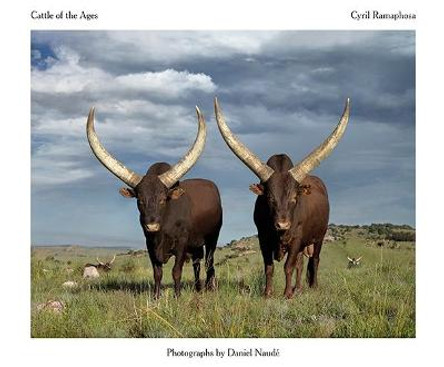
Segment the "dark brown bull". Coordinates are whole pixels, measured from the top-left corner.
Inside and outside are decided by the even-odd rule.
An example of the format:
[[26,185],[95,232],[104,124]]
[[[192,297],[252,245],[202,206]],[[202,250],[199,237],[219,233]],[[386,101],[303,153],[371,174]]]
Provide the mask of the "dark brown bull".
[[[230,148],[260,179],[260,183],[251,185],[249,189],[258,195],[255,206],[254,215],[254,220],[257,227],[260,246],[265,266],[266,284],[264,294],[267,298],[272,293],[273,260],[279,261],[288,253],[285,265],[286,285],[284,294],[287,298],[291,298],[296,290],[301,290],[301,276],[303,264],[303,254],[309,257],[307,272],[307,279],[310,287],[316,287],[320,252],[324,236],[327,230],[329,215],[329,205],[327,191],[323,182],[316,177],[307,174],[330,154],[344,133],[349,117],[349,98],[347,100],[344,112],[338,125],[331,135],[315,150],[295,166],[286,154],[272,156],[265,164],[252,152],[228,129],[216,98],[215,103],[216,120],[221,133],[225,141]],[[296,284],[292,288],[292,275],[296,268]]]
[[200,261],[203,257],[205,248],[205,261],[207,273],[206,288],[213,289],[215,285],[215,274],[213,257],[222,223],[222,211],[220,197],[216,186],[213,182],[202,179],[190,179],[179,182],[180,178],[196,163],[204,147],[206,135],[206,126],[203,116],[197,107],[199,127],[197,137],[193,145],[185,156],[174,167],[162,162],[151,165],[143,178],[124,166],[107,152],[99,141],[94,129],[94,108],[90,111],[87,124],[87,135],[89,143],[95,155],[104,166],[130,187],[121,188],[119,192],[125,197],[132,198],[137,198],[137,204],[140,215],[140,223],[146,238],[146,243],[150,259],[153,267],[155,284],[154,293],[155,298],[159,298],[162,275],[162,267],[171,256],[175,256],[175,262],[172,273],[176,296],[180,295],[180,283],[183,265],[187,259],[192,258],[195,277],[195,287],[198,292],[201,288],[200,279]]

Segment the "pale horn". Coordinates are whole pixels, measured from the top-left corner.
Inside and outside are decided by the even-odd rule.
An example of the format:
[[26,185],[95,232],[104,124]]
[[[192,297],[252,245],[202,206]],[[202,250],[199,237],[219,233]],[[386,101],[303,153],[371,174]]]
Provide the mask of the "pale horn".
[[227,125],[224,117],[220,109],[217,98],[215,98],[215,110],[216,118],[219,130],[223,138],[228,146],[233,152],[255,175],[259,177],[262,182],[266,182],[270,177],[273,174],[274,170],[264,163],[251,151],[233,134]]
[[343,114],[336,128],[326,140],[317,148],[301,161],[288,171],[298,183],[302,182],[309,172],[319,165],[321,161],[328,157],[334,149],[343,135],[347,126],[349,120],[350,106],[350,99],[347,98]]
[[95,113],[95,109],[94,107],[90,109],[88,117],[86,131],[87,129],[87,138],[90,146],[94,154],[101,163],[112,173],[126,184],[132,188],[135,188],[142,178],[141,176],[126,167],[109,153],[107,151],[100,142],[94,128]]
[[182,159],[178,163],[173,166],[166,172],[158,176],[160,180],[167,188],[171,188],[179,179],[187,173],[196,162],[201,154],[205,145],[206,133],[206,126],[205,122],[204,117],[196,105],[196,109],[198,120],[198,132],[195,141],[192,146]]

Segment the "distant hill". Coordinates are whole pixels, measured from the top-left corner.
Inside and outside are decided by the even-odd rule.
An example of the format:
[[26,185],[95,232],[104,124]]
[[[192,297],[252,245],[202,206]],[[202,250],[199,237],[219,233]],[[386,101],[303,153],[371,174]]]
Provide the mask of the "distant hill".
[[[329,225],[327,233],[324,239],[324,244],[327,243],[345,241],[351,238],[356,238],[366,240],[369,245],[376,246],[396,246],[396,243],[407,242],[414,244],[416,239],[416,229],[408,225],[398,225],[387,223],[364,225],[346,225],[340,224],[338,225],[333,223]],[[143,253],[146,253],[146,248],[136,249],[129,246],[121,246],[117,247],[107,246],[95,246],[91,247],[78,244],[62,244],[60,245],[32,245],[32,249],[38,249],[39,254],[55,255],[61,257],[75,255],[82,257],[86,257],[93,253],[105,256],[113,254],[139,256]],[[233,240],[217,248],[223,248],[230,249],[237,254],[250,254],[259,250],[257,235],[252,235]]]
[[414,228],[408,225],[396,225],[389,223],[383,223],[381,224],[359,225],[350,226],[330,224],[328,228],[327,236],[331,236],[335,240],[340,240],[350,236],[355,236],[359,238],[363,238],[370,241],[380,241],[411,242],[416,242],[416,232]]
[[[388,223],[364,225],[337,225],[332,223],[328,227],[327,233],[324,239],[324,243],[343,241],[353,237],[363,239],[370,243],[375,242],[374,244],[378,245],[378,243],[405,242],[410,242],[414,243],[416,239],[416,229],[408,225],[397,225]],[[254,236],[245,237],[229,242],[224,247],[239,251],[246,251],[251,250],[258,246],[258,239],[257,235],[252,235]]]

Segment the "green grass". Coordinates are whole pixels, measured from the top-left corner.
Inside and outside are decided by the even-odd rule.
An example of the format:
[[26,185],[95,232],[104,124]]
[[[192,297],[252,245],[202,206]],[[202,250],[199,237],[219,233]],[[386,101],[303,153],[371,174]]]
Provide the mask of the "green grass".
[[[158,301],[152,298],[153,283],[151,266],[146,255],[137,257],[123,254],[128,250],[119,250],[113,270],[96,281],[83,281],[82,266],[99,255],[101,260],[111,258],[116,251],[111,249],[90,249],[77,247],[33,248],[32,254],[31,311],[31,335],[38,338],[79,337],[241,337],[245,338],[268,337],[415,337],[415,259],[414,244],[404,244],[395,249],[366,246],[365,240],[354,235],[345,240],[325,244],[322,250],[319,271],[319,288],[315,290],[304,287],[304,291],[290,300],[283,299],[284,282],[283,263],[275,263],[274,294],[269,300],[261,296],[264,283],[262,258],[255,242],[255,253],[246,256],[232,257],[235,252],[232,248],[219,249],[216,253],[218,288],[213,292],[195,293],[193,289],[193,275],[191,263],[185,264],[182,281],[183,291],[179,300],[174,297],[171,275],[172,260],[165,266],[162,295]],[[38,310],[37,305],[51,300],[62,301],[65,307],[59,314],[46,310]],[[360,268],[347,269],[347,256],[363,256]],[[66,280],[76,280],[79,285],[77,289],[68,290],[61,287]],[[68,267],[74,269],[72,273],[66,272]]]

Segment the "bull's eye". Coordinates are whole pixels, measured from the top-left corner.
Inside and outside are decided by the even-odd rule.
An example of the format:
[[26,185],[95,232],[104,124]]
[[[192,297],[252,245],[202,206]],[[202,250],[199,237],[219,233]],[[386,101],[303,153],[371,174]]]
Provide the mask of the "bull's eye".
[[292,203],[296,203],[297,199],[297,195],[295,194],[291,196],[290,201]]
[[137,202],[137,206],[139,210],[140,211],[141,211],[145,210],[146,206],[146,201],[142,199],[139,199]]
[[165,205],[166,201],[166,200],[162,198],[162,199],[159,200],[159,204],[161,205]]

